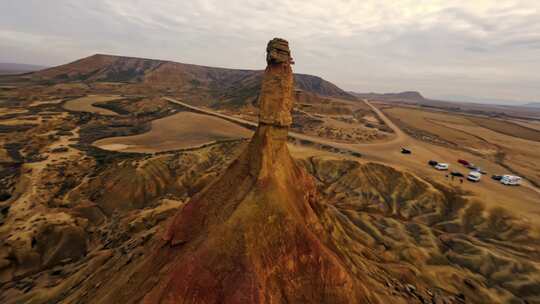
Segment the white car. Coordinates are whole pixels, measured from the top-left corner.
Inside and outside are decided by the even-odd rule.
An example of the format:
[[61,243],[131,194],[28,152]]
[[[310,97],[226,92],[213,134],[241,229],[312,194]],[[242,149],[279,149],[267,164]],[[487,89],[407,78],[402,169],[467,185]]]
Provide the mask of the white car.
[[480,172],[476,171],[472,171],[468,174],[467,179],[470,181],[475,182],[479,182],[482,176],[482,174]]
[[434,168],[438,170],[448,170],[449,166],[448,164],[444,163],[438,163]]
[[502,179],[500,181],[502,184],[507,185],[513,185],[517,186],[521,184],[521,177],[517,176],[507,175],[503,175]]

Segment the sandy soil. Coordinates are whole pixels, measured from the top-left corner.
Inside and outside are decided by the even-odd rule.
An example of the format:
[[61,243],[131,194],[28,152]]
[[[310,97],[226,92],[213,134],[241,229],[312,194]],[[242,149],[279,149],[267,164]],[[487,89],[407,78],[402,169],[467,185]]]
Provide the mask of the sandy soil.
[[[476,164],[490,173],[508,173],[507,169],[483,157],[464,151],[427,143],[413,138],[404,133],[398,126],[376,107],[370,103],[365,103],[396,133],[390,140],[383,142],[356,144],[335,143],[329,140],[297,133],[289,132],[290,137],[307,140],[341,149],[356,151],[362,154],[361,162],[378,162],[396,167],[396,168],[410,172],[420,177],[425,178],[467,191],[471,191],[471,196],[487,202],[490,207],[498,206],[512,209],[523,216],[540,215],[540,190],[526,181],[522,187],[507,187],[485,176],[480,183],[472,183],[465,181],[461,185],[458,179],[452,180],[446,177],[447,172],[440,172],[427,165],[428,160],[433,160],[450,163],[450,170],[457,170],[465,174],[470,171],[457,163],[457,159],[466,159]],[[329,152],[300,147],[293,147],[293,153],[298,153],[303,156],[310,155],[328,155]],[[202,109],[214,115],[243,123],[251,123],[238,118],[225,115]],[[407,147],[413,151],[413,155],[404,155],[400,153],[400,147]],[[448,115],[451,123],[455,119],[462,119]],[[465,136],[459,133],[455,138],[459,138]],[[442,124],[441,129],[448,129]],[[468,125],[475,126],[471,121]],[[431,125],[425,127],[431,130]]]
[[[367,101],[366,103],[395,133],[391,139],[383,142],[350,144],[344,143],[337,143],[327,139],[293,132],[288,132],[291,137],[350,151],[358,152],[362,154],[361,162],[380,162],[412,173],[420,177],[429,179],[471,192],[471,196],[479,198],[492,206],[514,207],[517,213],[527,216],[534,214],[540,215],[540,190],[526,181],[522,187],[506,187],[486,176],[478,183],[472,183],[465,181],[461,185],[458,180],[452,180],[446,177],[447,172],[440,172],[427,165],[428,160],[433,160],[450,163],[450,170],[457,170],[465,174],[470,171],[457,163],[457,159],[466,159],[476,164],[491,174],[500,174],[509,173],[507,169],[484,157],[465,151],[428,143],[411,137],[403,132],[395,123],[376,107]],[[161,125],[156,128],[153,124],[152,130],[161,130],[134,136],[103,139],[94,143],[99,147],[123,151],[144,152],[155,152],[196,146],[209,141],[207,131],[203,132],[195,126],[204,125],[210,130],[221,130],[222,123],[239,128],[233,122],[250,125],[255,123],[235,117],[205,109],[198,108],[172,99],[168,100],[207,114],[203,120],[187,120],[180,118],[185,112],[155,121]],[[460,122],[471,127],[479,127],[475,124],[453,115],[447,115],[439,121],[437,126],[429,122],[435,121],[431,115],[445,115],[437,113],[424,114],[419,110],[413,110],[422,115],[414,118],[418,127],[433,131],[435,127],[445,130],[453,140],[459,140],[469,144],[487,145],[482,139],[468,135],[460,130],[450,130],[444,123],[455,125]],[[292,148],[302,154],[327,155],[331,152],[320,151],[308,148]],[[413,151],[413,155],[404,155],[400,153],[400,147],[407,147]],[[425,115],[430,116],[425,125],[420,123]],[[246,132],[244,137],[250,136],[250,131],[242,128]],[[190,113],[189,116],[199,116],[199,114]],[[179,129],[186,130],[178,134]]]
[[[440,112],[434,112],[417,109],[397,107],[384,109],[394,120],[405,127],[417,137],[423,141],[433,142],[440,145],[453,147],[457,150],[466,150],[507,166],[518,175],[522,175],[539,185],[540,181],[540,167],[537,162],[540,152],[540,142],[535,140],[540,134],[539,132],[531,128],[527,128],[515,123],[501,120],[470,116],[459,115]],[[511,173],[507,168],[497,172],[489,172],[498,174],[502,172]]]
[[90,112],[105,115],[119,115],[112,111],[106,109],[93,106],[94,103],[101,102],[111,101],[120,98],[120,96],[112,95],[113,96],[103,95],[88,95],[80,98],[67,101],[64,105],[65,109],[73,111]]
[[15,125],[34,124],[40,124],[43,118],[39,115],[33,115],[35,116],[30,116],[21,118],[17,118],[2,120],[0,122],[3,125]]
[[505,153],[504,163],[509,166],[514,170],[528,177],[536,182],[540,182],[540,164],[538,164],[538,159],[540,155],[540,142],[523,139],[502,134],[482,127],[474,126],[452,126],[455,128],[475,135],[497,145],[500,151]]
[[[289,144],[292,153],[321,183],[321,194],[334,211],[321,219],[327,226],[345,265],[362,273],[366,265],[377,264],[400,279],[409,275],[454,293],[463,292],[463,284],[473,283],[483,288],[468,291],[468,302],[485,303],[508,303],[508,294],[499,293],[502,287],[530,288],[518,294],[537,291],[538,273],[528,269],[539,269],[535,243],[526,239],[532,231],[517,225],[500,240],[495,236],[511,225],[503,221],[507,214],[493,212],[490,208],[502,206],[517,213],[520,223],[534,223],[540,213],[540,195],[532,185],[526,184],[522,187],[506,187],[486,177],[479,183],[460,182],[445,177],[446,172],[436,171],[426,164],[431,159],[448,162],[453,170],[457,169],[465,174],[469,171],[456,163],[458,157],[470,160],[489,172],[498,173],[505,169],[483,156],[416,139],[407,134],[378,108],[366,101],[377,121],[381,120],[393,130],[393,137],[385,142],[358,144],[337,143],[326,138],[293,133],[293,137],[362,153],[361,158],[330,152],[298,142]],[[149,234],[160,238],[158,223],[169,216],[195,193],[206,186],[233,160],[244,143],[225,143],[189,152],[158,155],[131,155],[124,159],[116,159],[101,168],[82,152],[71,147],[55,153],[54,149],[65,147],[80,135],[80,129],[75,127],[66,135],[56,137],[39,150],[47,158],[23,165],[24,173],[16,194],[20,196],[13,205],[12,214],[0,231],[12,248],[27,248],[16,252],[41,252],[42,248],[58,248],[50,240],[37,237],[47,233],[44,227],[89,227],[80,240],[91,240],[88,251],[67,264],[56,264],[54,271],[63,270],[60,275],[50,276],[48,268],[38,276],[17,281],[17,286],[31,282],[32,288],[5,294],[5,298],[24,303],[44,297],[70,302],[98,302],[93,292],[86,298],[80,294],[95,290],[95,281],[106,287],[116,280],[110,276],[128,265],[134,265],[147,251],[142,247]],[[233,135],[251,134],[240,119],[202,109],[194,109],[208,114],[184,112],[153,121],[151,132],[142,135],[104,139],[100,147],[112,150],[149,152],[171,150],[184,145],[188,147]],[[450,117],[429,118],[422,127],[436,126],[440,130],[449,130],[455,140],[465,143],[472,141],[470,134],[479,142],[497,140],[502,145],[528,145],[526,140],[510,137],[502,141],[499,133],[465,121]],[[491,211],[457,206],[462,202],[439,192],[437,183],[464,190],[465,195],[483,202]],[[113,215],[102,224],[94,220],[75,222],[80,216],[80,209]],[[487,285],[497,300],[471,301],[473,293],[479,294]],[[100,271],[91,268],[94,262],[100,265],[101,257],[108,262]],[[409,147],[413,155],[401,155],[399,147]],[[486,224],[469,227],[472,220],[486,220]],[[440,216],[435,222],[424,220],[427,214],[432,220],[434,212]],[[423,210],[417,217],[408,218],[412,210]],[[59,295],[67,290],[71,293],[71,301]],[[51,126],[44,137],[55,134],[56,127]],[[70,191],[57,197],[50,193],[62,193],[65,184]],[[22,259],[13,270],[30,264]],[[70,122],[68,113],[62,113],[64,125]],[[124,212],[119,223],[116,209]],[[383,163],[392,168],[367,163]],[[68,252],[64,245],[57,252]],[[378,272],[366,272],[367,277]],[[101,170],[93,173],[91,167]]]
[[[463,173],[468,173],[468,170],[457,163],[457,159],[466,159],[476,164],[491,174],[501,174],[508,173],[507,169],[483,157],[464,151],[431,144],[411,138],[403,133],[403,140],[392,148],[386,145],[386,149],[380,149],[381,145],[374,145],[370,147],[364,147],[363,151],[367,159],[375,159],[402,169],[414,172],[421,177],[433,179],[440,182],[462,188],[467,191],[471,191],[472,195],[481,199],[490,205],[510,208],[527,217],[533,213],[540,216],[540,192],[536,187],[527,182],[521,187],[507,187],[485,176],[479,184],[466,182],[461,184],[456,180],[446,179],[446,173],[437,171],[426,165],[428,161],[432,159],[441,162],[446,162],[450,164],[450,170],[457,170]],[[413,155],[404,155],[399,152],[399,145],[405,146],[413,150]],[[399,128],[390,121],[389,125],[393,128]],[[497,133],[484,129],[487,132]]]
[[46,104],[57,104],[63,101],[61,100],[63,99],[57,99],[53,100],[49,100],[39,101],[34,101],[29,105],[30,107],[43,105]]
[[480,126],[494,131],[498,133],[514,137],[518,137],[524,139],[532,141],[540,142],[540,131],[533,128],[524,127],[523,125],[514,123],[510,121],[506,120],[497,119],[484,117],[476,117],[472,116],[467,118],[472,121],[476,124]]
[[143,152],[148,153],[188,148],[198,146],[220,140],[243,138],[251,137],[252,131],[225,120],[211,116],[189,112],[181,112],[174,115],[153,121],[151,127],[151,131],[143,134],[132,136],[108,138],[96,141],[94,145],[103,149],[110,150],[128,152]]
[[528,128],[534,129],[540,131],[540,121],[532,121],[514,120],[510,120],[510,121],[518,124]]
[[[26,221],[20,219],[27,219],[31,214],[34,218],[38,216],[49,217],[59,222],[66,219],[57,217],[63,213],[56,213],[52,214],[36,212],[33,208],[39,206],[44,196],[39,192],[48,190],[37,186],[43,183],[42,179],[46,176],[42,173],[47,167],[55,163],[68,159],[76,159],[81,158],[82,153],[76,149],[70,148],[65,152],[59,153],[51,153],[52,150],[62,147],[68,147],[71,139],[78,137],[79,131],[79,127],[72,131],[73,134],[68,136],[62,136],[56,141],[50,143],[45,150],[50,152],[44,153],[45,159],[39,162],[25,163],[23,168],[24,174],[17,191],[20,195],[18,199],[11,204],[11,211],[18,216],[16,218],[10,217],[6,223],[5,227],[15,227],[14,230],[21,232],[14,234],[7,241],[18,239],[25,240],[28,235],[30,235],[31,225]],[[0,228],[0,233],[4,231]]]
[[4,108],[0,108],[0,115],[11,114],[15,114],[26,113],[29,111],[21,109]]

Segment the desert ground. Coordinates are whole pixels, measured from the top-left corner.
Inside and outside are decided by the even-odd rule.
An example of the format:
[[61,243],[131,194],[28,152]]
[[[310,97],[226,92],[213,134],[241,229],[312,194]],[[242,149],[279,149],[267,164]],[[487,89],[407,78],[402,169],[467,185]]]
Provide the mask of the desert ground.
[[[392,131],[392,136],[387,136],[387,140],[373,143],[344,143],[331,138],[320,137],[296,132],[290,132],[290,137],[333,147],[337,150],[346,151],[355,151],[361,154],[360,162],[379,162],[412,172],[419,176],[433,180],[470,193],[470,196],[484,200],[493,206],[511,208],[523,215],[530,213],[540,215],[540,194],[535,177],[539,172],[538,165],[531,161],[538,157],[540,142],[525,140],[521,137],[534,135],[531,130],[516,124],[507,124],[507,132],[515,131],[516,137],[511,137],[479,126],[473,122],[482,119],[478,117],[467,118],[460,115],[450,114],[407,108],[387,108],[387,105],[360,101],[373,109],[372,115],[377,115]],[[467,175],[470,170],[459,164],[457,159],[466,159],[490,173],[483,178],[481,185],[465,181],[462,185],[458,179],[446,178],[447,172],[440,172],[427,165],[429,160],[450,163],[450,171],[457,171]],[[492,174],[513,174],[512,161],[500,162],[501,147],[514,147],[512,153],[506,157],[511,160],[518,158],[517,164],[532,164],[532,166],[515,173],[524,177],[529,177],[526,173],[532,173],[530,181],[524,183],[523,187],[506,187],[488,177]],[[221,114],[193,106],[192,109],[197,109],[218,117],[227,118],[240,123],[250,123],[236,115]],[[419,135],[408,130],[401,122],[401,118],[413,120],[410,124],[421,130]],[[455,128],[464,128],[468,125],[483,129],[461,132]],[[413,150],[413,155],[401,154],[401,146]],[[313,154],[304,151],[303,155],[321,155],[321,152],[311,149]],[[477,134],[484,134],[486,139],[482,138]],[[333,155],[323,150],[322,154]],[[446,126],[445,123],[451,123],[451,127]],[[487,139],[499,145],[492,144]]]
[[408,108],[392,107],[383,110],[412,136],[422,141],[446,147],[451,147],[455,150],[462,150],[484,158],[485,165],[481,162],[475,163],[481,167],[495,163],[506,168],[491,172],[495,173],[509,171],[525,177],[531,182],[538,186],[540,179],[540,166],[537,162],[540,145],[540,131],[526,127],[514,122],[489,118],[473,116],[456,115]]
[[515,120],[514,122],[523,126],[531,129],[540,130],[540,122],[538,121],[531,121]]
[[101,108],[94,106],[95,103],[111,101],[120,98],[120,96],[109,96],[91,95],[75,99],[71,99],[64,104],[64,108],[68,110],[75,111],[88,112],[106,115],[117,115],[117,113],[107,109]]
[[[123,66],[155,66],[143,82],[127,81],[112,72],[101,75],[91,69],[97,62],[58,68],[60,74],[83,75],[84,82],[55,77],[55,69],[22,77],[0,77],[0,84],[10,89],[0,90],[0,303],[107,303],[124,293],[137,293],[137,284],[118,292],[114,287],[129,280],[159,244],[174,215],[226,173],[247,146],[258,122],[256,72],[231,71],[231,83],[208,84],[215,75],[204,76],[205,66],[167,82],[166,74],[187,69],[170,63],[148,64],[130,58],[120,60]],[[297,88],[292,116],[294,122],[285,138],[294,162],[313,178],[318,202],[311,219],[318,223],[315,235],[326,235],[322,243],[348,275],[361,277],[374,286],[375,294],[401,296],[411,303],[540,303],[540,193],[539,189],[540,129],[537,117],[491,116],[477,109],[456,111],[373,99],[353,98],[327,84],[335,90],[331,97]],[[478,183],[446,177],[449,171],[438,171],[427,164],[430,159],[450,164],[450,171],[470,172],[456,161],[466,159],[487,172]],[[507,187],[489,178],[493,174],[517,174],[525,179],[520,187]],[[234,224],[222,236],[252,237]],[[107,57],[98,61],[102,70],[119,60]],[[220,190],[227,193],[244,185],[233,181]],[[214,222],[232,206],[211,213]],[[250,210],[243,210],[235,216],[252,220]],[[401,154],[402,147],[412,150],[412,154]],[[268,216],[268,223],[275,223],[278,217]],[[214,92],[216,87],[226,87],[225,92]],[[236,266],[224,263],[224,270]],[[234,250],[234,243],[223,247]]]
[[122,137],[116,137],[99,140],[94,143],[95,146],[106,150],[132,152],[159,152],[194,147],[218,141],[245,138],[249,138],[253,132],[249,130],[230,122],[211,116],[189,112],[181,112],[170,116],[152,121],[150,132],[138,135]]

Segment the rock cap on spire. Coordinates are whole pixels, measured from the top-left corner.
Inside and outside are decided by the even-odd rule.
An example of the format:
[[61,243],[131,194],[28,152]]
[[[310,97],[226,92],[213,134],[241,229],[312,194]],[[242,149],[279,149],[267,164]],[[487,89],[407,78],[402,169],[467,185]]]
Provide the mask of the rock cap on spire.
[[284,39],[280,38],[274,38],[268,42],[266,52],[267,50],[267,55],[266,60],[268,65],[273,64],[285,63],[294,64],[289,47],[288,41]]
[[292,59],[289,44],[286,40],[279,38],[274,38],[268,42],[266,50],[268,55],[266,56],[267,66],[263,78],[258,102],[260,107],[259,118],[259,123],[281,127],[289,127],[292,123],[292,119],[291,112],[293,104],[293,95],[294,85],[292,69],[291,70]]

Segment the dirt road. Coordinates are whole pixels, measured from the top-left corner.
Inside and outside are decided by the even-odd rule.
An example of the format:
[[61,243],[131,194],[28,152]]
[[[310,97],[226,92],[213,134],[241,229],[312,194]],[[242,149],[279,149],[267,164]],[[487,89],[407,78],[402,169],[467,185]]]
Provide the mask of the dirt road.
[[[254,122],[245,120],[237,117],[224,114],[207,109],[202,108],[194,106],[188,104],[171,98],[165,97],[164,99],[168,101],[176,104],[195,112],[217,117],[233,122],[237,123],[243,126],[251,129],[255,129],[258,124]],[[350,151],[354,152],[358,152],[358,150],[347,144],[336,143],[322,138],[307,135],[295,132],[289,132],[289,136],[293,138],[298,140],[310,142],[315,144],[326,145],[333,147],[337,149]]]
[[383,143],[383,144],[396,143],[400,143],[405,141],[408,137],[402,130],[398,127],[381,111],[373,105],[366,99],[362,100],[375,112],[384,123],[394,131],[395,135],[395,137],[389,141]]
[[[456,150],[423,142],[410,137],[397,126],[379,109],[368,101],[363,101],[395,132],[395,136],[389,140],[384,142],[351,144],[341,143],[336,143],[326,139],[306,135],[293,132],[289,132],[290,136],[297,139],[330,146],[334,148],[356,152],[362,155],[361,162],[378,162],[410,172],[422,178],[430,179],[452,187],[460,188],[466,191],[470,191],[471,195],[494,206],[510,207],[522,214],[535,213],[540,216],[540,190],[528,182],[523,183],[523,187],[508,187],[490,179],[489,176],[485,176],[480,183],[472,183],[465,181],[461,184],[459,180],[447,177],[447,171],[439,172],[426,164],[430,160],[449,163],[451,171],[458,171],[466,175],[468,170],[457,163],[457,159],[466,159],[478,165],[488,172],[500,174],[506,172],[506,169],[495,163],[464,151]],[[165,99],[197,112],[218,117],[253,128],[258,124],[240,118],[193,106],[171,98]],[[401,146],[412,150],[412,155],[401,154]],[[313,154],[322,153],[313,150]]]

